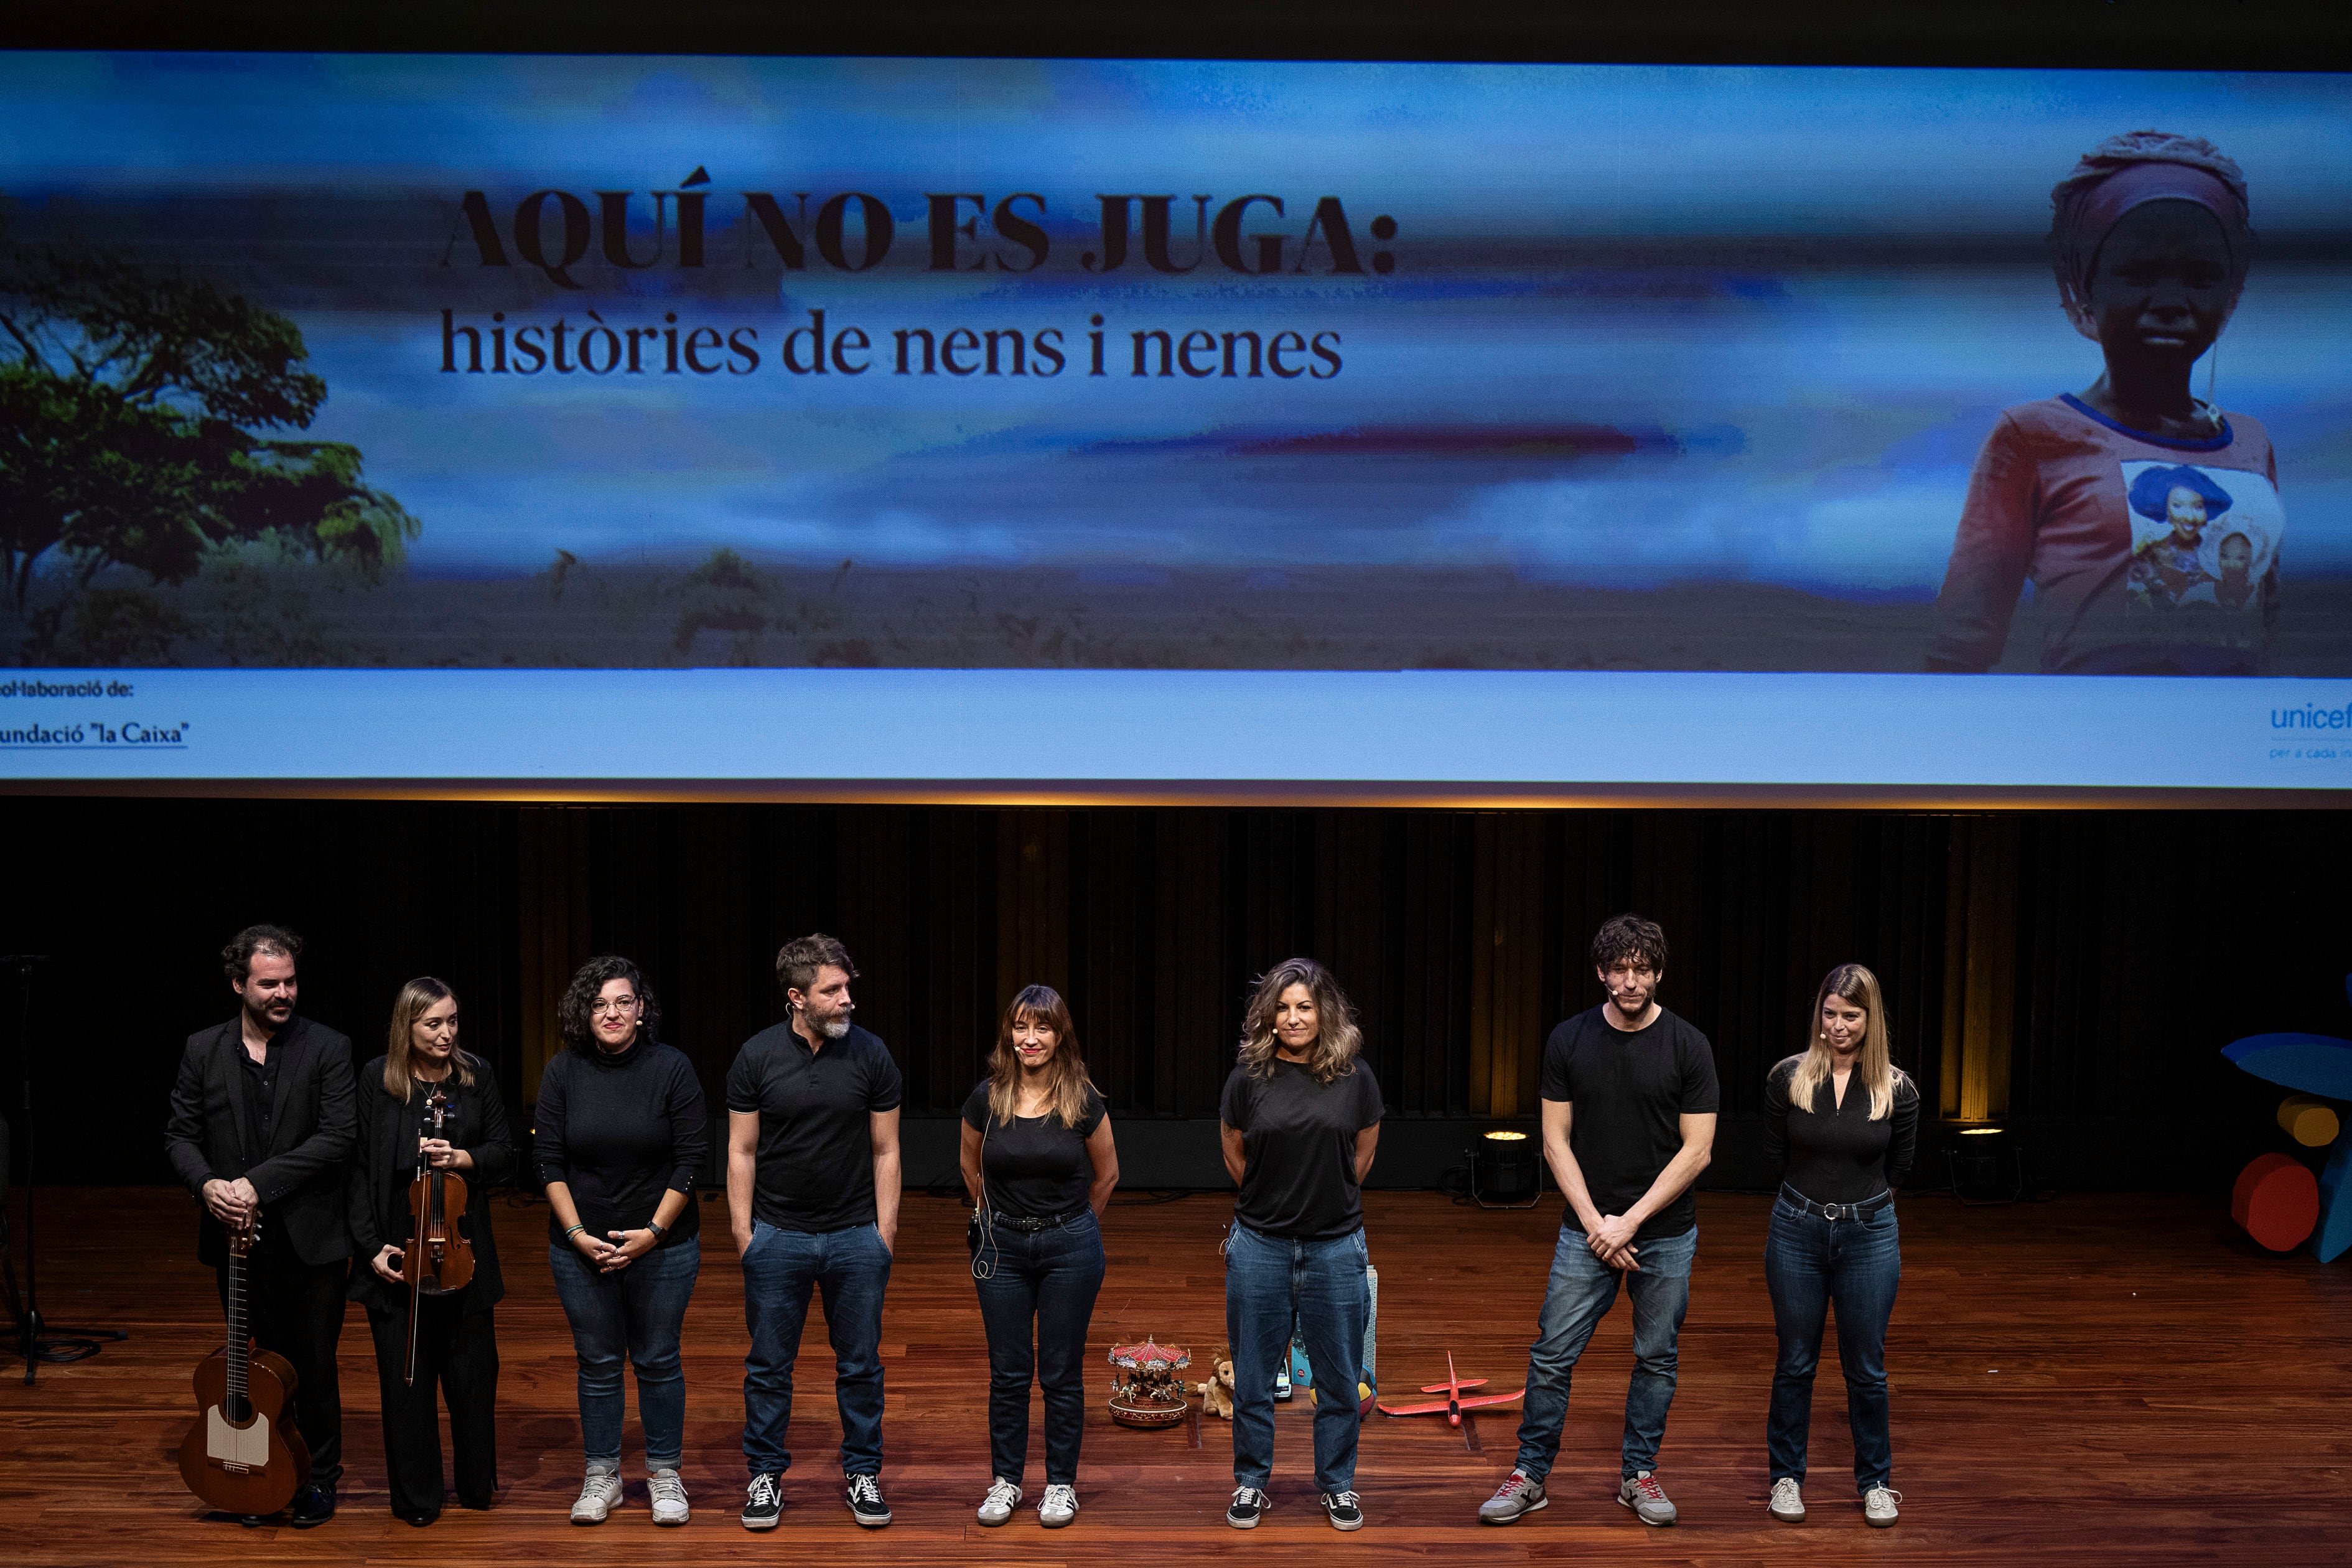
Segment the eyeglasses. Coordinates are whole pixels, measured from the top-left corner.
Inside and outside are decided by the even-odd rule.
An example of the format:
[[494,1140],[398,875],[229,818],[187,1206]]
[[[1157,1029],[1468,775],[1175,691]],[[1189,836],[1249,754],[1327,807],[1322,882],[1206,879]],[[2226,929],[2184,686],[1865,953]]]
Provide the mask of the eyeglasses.
[[625,1015],[638,1006],[638,999],[633,996],[607,999],[600,998],[591,1003],[589,1009],[591,1016],[596,1017]]

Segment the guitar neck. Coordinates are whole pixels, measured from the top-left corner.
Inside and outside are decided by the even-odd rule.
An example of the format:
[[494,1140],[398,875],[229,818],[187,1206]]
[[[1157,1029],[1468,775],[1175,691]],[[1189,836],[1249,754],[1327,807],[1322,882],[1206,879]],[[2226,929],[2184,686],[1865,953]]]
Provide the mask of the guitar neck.
[[228,1260],[226,1353],[227,1391],[235,1408],[242,1410],[248,1394],[249,1339],[247,1287],[247,1238],[241,1235],[233,1238]]

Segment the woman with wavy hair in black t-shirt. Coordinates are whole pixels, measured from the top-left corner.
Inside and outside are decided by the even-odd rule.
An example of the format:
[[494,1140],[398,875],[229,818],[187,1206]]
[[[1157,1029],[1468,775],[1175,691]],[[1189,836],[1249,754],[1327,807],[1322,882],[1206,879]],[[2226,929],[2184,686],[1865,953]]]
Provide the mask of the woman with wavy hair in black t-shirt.
[[1044,1390],[1047,1482],[1036,1510],[1042,1526],[1057,1529],[1073,1521],[1078,1510],[1076,1481],[1084,1423],[1084,1362],[1091,1315],[1107,1265],[1097,1220],[1118,1182],[1118,1161],[1107,1108],[1089,1079],[1065,999],[1048,986],[1032,985],[1018,993],[1003,1016],[987,1078],[973,1089],[963,1108],[960,1165],[974,1213],[967,1240],[990,1352],[990,1426],[993,1479],[976,1513],[982,1525],[1003,1525],[1022,1500],[1032,1380]]
[[1370,1068],[1358,1058],[1362,1040],[1351,1006],[1330,973],[1311,959],[1294,957],[1260,977],[1247,1009],[1238,1060],[1223,1091],[1220,1118],[1223,1163],[1240,1189],[1226,1248],[1228,1330],[1235,1372],[1233,1430],[1235,1487],[1225,1518],[1234,1529],[1254,1529],[1270,1502],[1265,1491],[1273,1462],[1273,1383],[1288,1350],[1295,1321],[1304,1339],[1318,1393],[1314,1428],[1317,1486],[1329,1524],[1344,1531],[1361,1528],[1364,1517],[1353,1486],[1360,1414],[1357,1394],[1370,1301],[1360,1183],[1372,1163],[1384,1107]]
[[1767,1431],[1773,1518],[1794,1523],[1806,1518],[1801,1494],[1813,1387],[1826,1310],[1834,1303],[1852,1430],[1856,1483],[1867,1523],[1883,1528],[1897,1521],[1900,1494],[1893,1489],[1884,1346],[1901,1271],[1895,1194],[1913,1160],[1920,1100],[1913,1079],[1892,1063],[1880,984],[1868,968],[1849,963],[1829,972],[1816,999],[1808,1049],[1774,1066],[1766,1085],[1768,1152],[1783,1175],[1769,1226],[1765,1262],[1779,1344]]

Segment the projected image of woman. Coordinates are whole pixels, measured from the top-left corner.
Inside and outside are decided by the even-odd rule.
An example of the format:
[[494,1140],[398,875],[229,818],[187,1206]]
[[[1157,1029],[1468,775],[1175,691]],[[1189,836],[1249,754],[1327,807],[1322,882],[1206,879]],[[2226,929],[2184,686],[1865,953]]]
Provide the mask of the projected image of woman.
[[977,1512],[982,1525],[1002,1526],[1023,1500],[1032,1380],[1044,1389],[1047,1481],[1036,1510],[1045,1528],[1065,1527],[1077,1516],[1076,1473],[1085,1419],[1084,1363],[1091,1316],[1107,1265],[1097,1220],[1118,1183],[1118,1162],[1106,1105],[1087,1076],[1068,1007],[1055,990],[1034,984],[1019,992],[1006,1010],[986,1078],[974,1088],[962,1109],[960,1170],[974,1209],[968,1242],[990,1356],[990,1436],[993,1477]]
[[1351,1006],[1328,972],[1312,960],[1294,957],[1260,977],[1246,1011],[1238,1061],[1223,1088],[1220,1115],[1223,1163],[1240,1189],[1226,1248],[1228,1333],[1234,1366],[1234,1448],[1235,1489],[1225,1518],[1236,1529],[1254,1529],[1271,1502],[1265,1492],[1273,1465],[1275,1376],[1287,1357],[1295,1321],[1304,1338],[1318,1397],[1313,1423],[1316,1482],[1329,1523],[1342,1531],[1360,1529],[1364,1518],[1353,1484],[1360,1417],[1358,1393],[1370,1300],[1360,1185],[1373,1161],[1384,1104],[1370,1068],[1359,1058],[1362,1039]]
[[[2284,530],[2273,450],[2260,423],[2193,395],[2191,368],[2216,347],[2243,290],[2253,244],[2246,181],[2236,163],[2201,138],[2137,131],[2100,142],[2053,190],[2052,243],[2062,309],[2077,331],[2098,345],[2105,372],[2084,391],[2012,406],[2002,414],[1977,458],[1941,591],[1928,669],[1983,672],[2001,660],[2023,584],[2032,582],[2042,636],[2038,666],[2049,673],[2248,675],[2263,672],[2280,603],[2276,546]],[[2270,546],[2250,583],[2221,595],[2214,551],[2224,509],[2235,532]]]
[[572,977],[559,1007],[566,1049],[545,1067],[536,1104],[534,1159],[550,1204],[550,1261],[557,1293],[575,1341],[585,1477],[570,1515],[573,1524],[601,1524],[623,1499],[619,1475],[625,1412],[624,1365],[635,1366],[653,1523],[682,1526],[690,1513],[681,1475],[686,1391],[679,1351],[682,1321],[698,1278],[699,1213],[692,1194],[709,1142],[704,1099],[690,1060],[658,1040],[659,1008],[638,967],[624,957],[593,958]]
[[1892,1063],[1880,985],[1869,969],[1851,963],[1833,969],[1823,981],[1813,1010],[1809,1048],[1777,1064],[1768,1075],[1765,1098],[1768,1155],[1781,1175],[1764,1258],[1779,1345],[1767,1429],[1771,1516],[1793,1523],[1807,1518],[1802,1494],[1813,1388],[1826,1311],[1834,1305],[1852,1433],[1856,1486],[1867,1523],[1883,1528],[1896,1522],[1901,1494],[1894,1489],[1884,1349],[1901,1269],[1895,1194],[1914,1158],[1919,1105],[1915,1081]]

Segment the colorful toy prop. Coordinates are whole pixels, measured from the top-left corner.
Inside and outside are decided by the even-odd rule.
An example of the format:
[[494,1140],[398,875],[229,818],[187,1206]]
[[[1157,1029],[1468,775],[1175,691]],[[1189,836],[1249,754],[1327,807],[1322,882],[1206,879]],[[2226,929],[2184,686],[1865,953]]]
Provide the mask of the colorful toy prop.
[[[2352,1133],[2336,1110],[2320,1100],[2352,1101],[2352,1040],[2312,1034],[2277,1033],[2244,1037],[2223,1048],[2223,1056],[2252,1075],[2297,1092],[2281,1104],[2277,1119],[2282,1129],[2301,1146],[2313,1147],[2334,1141],[2328,1160],[2315,1180],[2301,1160],[2279,1152],[2260,1156],[2242,1172],[2232,1190],[2232,1215],[2260,1244],[2277,1251],[2292,1249],[2307,1236],[2319,1260],[2329,1262],[2352,1248]],[[2347,997],[2352,997],[2352,975],[2347,975]]]
[[1211,1378],[1194,1386],[1192,1391],[1201,1395],[1202,1415],[1231,1420],[1234,1414],[1234,1364],[1227,1351],[1222,1349],[1212,1357],[1213,1373]]
[[1462,1380],[1448,1352],[1448,1381],[1444,1384],[1423,1386],[1421,1393],[1444,1393],[1447,1397],[1439,1401],[1402,1405],[1380,1405],[1381,1412],[1392,1417],[1444,1413],[1450,1426],[1459,1427],[1465,1411],[1517,1402],[1524,1396],[1525,1388],[1507,1394],[1466,1395],[1465,1391],[1485,1387],[1487,1379]]
[[1150,1339],[1140,1343],[1112,1348],[1108,1360],[1126,1375],[1116,1377],[1108,1406],[1114,1420],[1127,1426],[1145,1428],[1170,1426],[1182,1422],[1189,1407],[1182,1384],[1175,1373],[1191,1363],[1188,1351],[1160,1346]]

